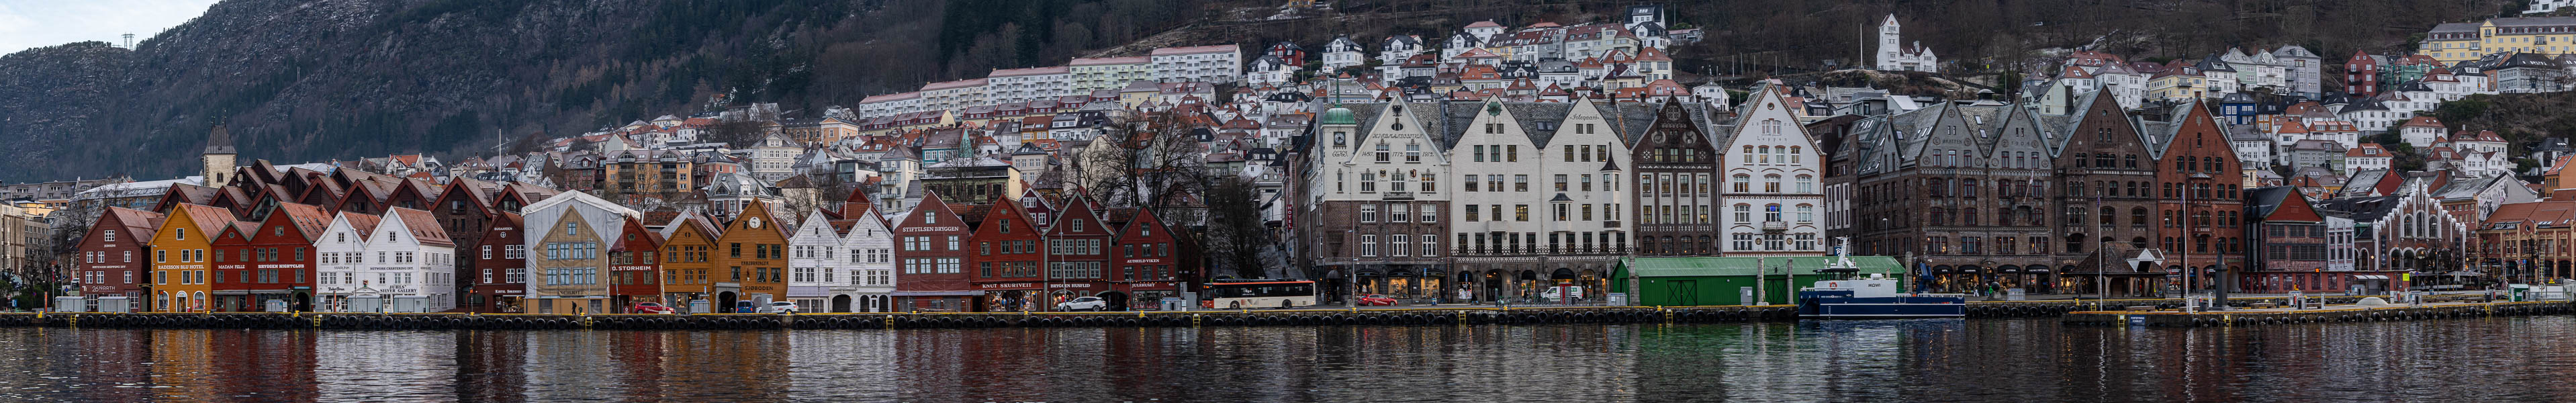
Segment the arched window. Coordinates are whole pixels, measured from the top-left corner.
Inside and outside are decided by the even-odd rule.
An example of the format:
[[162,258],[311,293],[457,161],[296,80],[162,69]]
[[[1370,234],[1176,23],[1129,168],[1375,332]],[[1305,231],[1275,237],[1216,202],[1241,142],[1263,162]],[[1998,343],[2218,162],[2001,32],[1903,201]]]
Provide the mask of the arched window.
[[1929,210],[1928,213],[1930,220],[1930,225],[1938,226],[1947,225],[1946,209],[1935,207]]
[[1796,191],[1799,193],[1814,193],[1814,181],[1812,175],[1801,174],[1796,177]]
[[1780,193],[1782,181],[1780,176],[1776,174],[1773,174],[1764,176],[1764,193]]
[[2116,225],[2117,215],[2117,210],[2112,207],[2102,207],[2100,210],[2100,219],[2103,226],[2112,226]]
[[1797,206],[1797,221],[1802,224],[1809,224],[1813,223],[1813,206],[1808,204],[1801,204]]
[[1977,226],[1980,222],[1979,212],[1975,209],[1961,209],[1964,214],[1961,225],[1970,226]]
[[1749,224],[1752,222],[1751,215],[1751,204],[1738,204],[1734,206],[1735,208],[1735,222],[1742,224]]
[[2136,207],[2131,209],[2132,221],[2132,226],[2143,227],[2148,225],[2149,221],[2148,210],[2141,207]]
[[1798,146],[1790,146],[1787,156],[1787,162],[1794,164],[1801,163],[1802,147]]
[[1765,207],[1765,213],[1764,217],[1766,222],[1780,222],[1784,221],[1782,215],[1782,208],[1780,204],[1767,204]]
[[1960,195],[1968,198],[1976,198],[1979,194],[1977,188],[1978,183],[1976,179],[1962,179]]
[[1772,152],[1770,146],[1757,146],[1757,153],[1758,163],[1764,164],[1768,164],[1772,163]]
[[1737,174],[1732,177],[1732,191],[1739,193],[1750,193],[1750,176],[1745,174]]

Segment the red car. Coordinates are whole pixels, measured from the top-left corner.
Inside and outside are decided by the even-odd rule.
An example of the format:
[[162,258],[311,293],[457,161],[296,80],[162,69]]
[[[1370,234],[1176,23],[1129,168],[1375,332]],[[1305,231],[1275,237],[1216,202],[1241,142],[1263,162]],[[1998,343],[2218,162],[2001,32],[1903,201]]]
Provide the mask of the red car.
[[673,314],[678,313],[672,308],[664,306],[657,303],[649,302],[644,302],[633,305],[628,312],[632,313],[643,314]]
[[1372,294],[1358,298],[1357,304],[1363,306],[1392,306],[1398,304],[1395,299],[1381,295],[1376,294]]

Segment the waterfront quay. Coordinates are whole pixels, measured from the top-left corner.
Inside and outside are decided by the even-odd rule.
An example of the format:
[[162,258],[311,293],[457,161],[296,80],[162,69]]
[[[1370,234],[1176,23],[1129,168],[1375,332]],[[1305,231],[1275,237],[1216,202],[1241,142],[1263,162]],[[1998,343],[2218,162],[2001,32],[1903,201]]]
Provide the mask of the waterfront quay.
[[[1253,326],[1621,324],[1670,324],[1797,321],[1794,305],[1656,307],[1606,306],[1560,307],[1455,307],[1376,309],[1213,310],[1088,313],[925,313],[697,314],[685,315],[617,314],[569,315],[441,313],[34,313],[0,314],[0,326],[111,328],[220,328],[371,330],[730,330],[1101,327],[1230,327]],[[2330,308],[2304,311],[2262,308],[2287,304],[2287,298],[2265,297],[2231,299],[2231,312],[2181,313],[2181,299],[1990,301],[1968,303],[1967,315],[1970,319],[2060,317],[2069,324],[2123,324],[2132,316],[2150,317],[2145,324],[2155,326],[2203,326],[2228,323],[2272,323],[2272,319],[2369,317],[2374,320],[2476,315],[2565,313],[2569,305],[2561,302],[2466,302],[2483,298],[2464,296],[2437,296],[2431,305],[2351,308],[2358,296],[2311,297]]]
[[2187,312],[2170,310],[2142,311],[2089,311],[2071,312],[2062,316],[2062,322],[2071,325],[2193,327],[2381,321],[2555,314],[2570,313],[2571,305],[2565,302],[2528,301],[2524,302],[2436,302],[2412,305],[2330,305],[2311,308],[2262,306],[2244,309]]

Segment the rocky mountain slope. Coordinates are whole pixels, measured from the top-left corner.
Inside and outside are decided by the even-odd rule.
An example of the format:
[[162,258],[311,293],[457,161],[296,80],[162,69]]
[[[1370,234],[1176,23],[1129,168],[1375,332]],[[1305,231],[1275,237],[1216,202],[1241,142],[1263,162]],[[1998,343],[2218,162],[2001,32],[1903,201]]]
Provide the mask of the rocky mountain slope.
[[208,127],[226,123],[245,157],[298,162],[418,152],[458,155],[491,150],[499,137],[514,139],[531,132],[576,133],[668,113],[688,113],[717,93],[811,111],[874,94],[911,89],[923,82],[1062,60],[1101,43],[1123,43],[1167,28],[1196,10],[1196,1],[1100,0],[1096,1],[722,0],[607,1],[351,0],[227,0],[202,16],[140,43],[131,51],[91,42],[27,50],[0,59],[0,139],[0,181],[50,180],[124,173],[148,179],[189,173]]
[[1627,0],[1335,0],[1328,9],[1285,11],[1272,0],[526,0],[227,0],[129,51],[92,42],[0,55],[0,181],[55,180],[123,173],[147,179],[187,174],[208,126],[228,123],[245,157],[297,162],[421,152],[457,157],[492,150],[499,141],[538,132],[563,135],[665,114],[695,112],[713,94],[779,104],[803,117],[871,95],[909,90],[925,82],[980,76],[991,69],[1055,65],[1072,56],[1137,54],[1153,46],[1240,43],[1249,51],[1285,39],[1313,47],[1344,33],[1369,43],[1390,34],[1420,34],[1433,42],[1467,23],[1490,19],[1510,24],[1612,20],[1633,3],[1667,3],[1677,27],[1705,29],[1708,39],[1673,51],[1682,72],[1815,71],[1828,59],[1855,59],[1871,26],[1889,12],[1906,19],[1906,33],[1973,73],[2006,71],[2044,49],[2090,45],[2143,58],[2195,57],[2233,45],[2264,47],[2300,42],[2336,58],[2358,49],[2393,53],[2433,23],[2473,19],[2517,6],[2514,1],[2034,0],[1910,1],[1906,0],[1646,2]]

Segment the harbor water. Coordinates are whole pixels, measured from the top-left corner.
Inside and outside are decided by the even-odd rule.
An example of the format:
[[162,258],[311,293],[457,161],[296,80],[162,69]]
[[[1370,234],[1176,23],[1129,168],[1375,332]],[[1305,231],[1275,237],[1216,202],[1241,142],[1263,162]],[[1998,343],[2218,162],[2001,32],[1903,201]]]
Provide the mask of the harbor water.
[[397,331],[0,328],[0,401],[258,400],[273,401],[1375,401],[2559,401],[2576,393],[2563,379],[2576,365],[2576,317],[2543,316],[2206,328],[2063,327],[2054,319],[1857,321],[1685,325],[1399,326],[711,331]]

